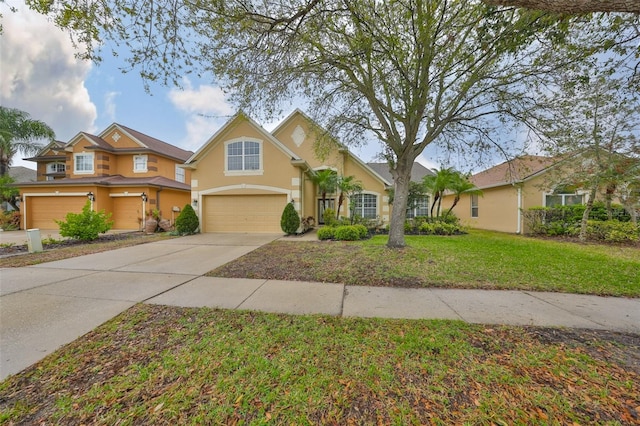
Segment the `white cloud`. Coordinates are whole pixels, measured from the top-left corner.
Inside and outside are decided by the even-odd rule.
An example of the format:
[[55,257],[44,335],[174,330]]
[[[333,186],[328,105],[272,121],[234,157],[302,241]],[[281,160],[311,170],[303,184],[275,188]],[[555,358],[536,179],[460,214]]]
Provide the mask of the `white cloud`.
[[193,88],[190,81],[186,77],[183,81],[184,89],[173,89],[169,92],[168,96],[174,107],[185,114],[186,118],[185,126],[187,134],[181,144],[185,149],[196,150],[206,142],[228,119],[235,112],[232,106],[226,101],[224,92],[218,87],[207,85],[203,85]]
[[[75,52],[68,35],[56,27],[43,16],[24,7],[18,12],[12,13],[4,3],[0,8],[3,18],[3,33],[0,37],[1,43],[0,59],[2,66],[0,77],[0,103],[4,106],[20,109],[30,114],[31,118],[43,121],[53,128],[59,140],[67,141],[80,131],[92,131],[97,116],[96,107],[92,102],[84,82],[91,68],[91,63],[80,61],[74,57]],[[34,167],[34,163],[18,164],[13,164]]]
[[104,96],[104,114],[108,117],[110,121],[116,121],[116,98],[122,93],[118,92],[110,91],[112,92],[107,92]]

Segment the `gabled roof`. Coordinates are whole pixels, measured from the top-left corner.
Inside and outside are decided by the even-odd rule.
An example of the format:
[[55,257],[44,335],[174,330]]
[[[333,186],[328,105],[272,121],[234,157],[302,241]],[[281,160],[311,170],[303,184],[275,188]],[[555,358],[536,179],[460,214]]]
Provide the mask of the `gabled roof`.
[[[66,148],[68,149],[82,140],[86,140],[90,142],[92,146],[87,146],[86,149],[97,149],[115,153],[145,152],[150,152],[174,159],[184,163],[193,153],[142,133],[117,123],[113,123],[103,131],[98,136],[84,132],[80,132],[75,136],[66,144]],[[116,148],[101,138],[114,129],[114,128],[128,135],[141,148]]]
[[480,189],[513,184],[527,180],[537,175],[545,170],[555,164],[558,160],[551,157],[525,155],[503,163],[478,173],[470,177],[470,181]]
[[[37,154],[33,157],[23,158],[23,160],[30,161],[34,161],[50,159],[61,159],[65,157],[64,149],[66,144],[60,141],[52,141],[39,150]],[[57,154],[55,155],[44,155],[50,150]]]
[[[433,172],[418,162],[414,162],[412,167],[411,174],[411,181],[421,183],[424,177],[429,175],[433,175]],[[393,182],[392,176],[389,170],[389,164],[385,162],[383,163],[367,163],[367,165],[382,177],[389,182]]]
[[[351,152],[348,147],[330,135],[328,136],[335,141],[338,149],[347,152],[349,156],[367,172],[387,186],[392,186],[392,180],[389,174],[389,178],[380,173]],[[298,115],[299,115],[309,122],[312,126],[316,126],[324,132],[327,132],[323,128],[299,108],[296,108],[293,112],[286,117],[271,133],[276,134],[279,130],[285,126]]]
[[185,164],[191,164],[197,162],[206,152],[210,148],[211,144],[215,143],[219,136],[227,130],[243,121],[246,121],[274,145],[292,160],[303,160],[294,153],[277,139],[270,133],[243,112],[240,111],[232,117],[210,138],[190,157],[186,160]]
[[136,142],[140,143],[143,147],[147,148],[151,151],[183,161],[186,161],[193,153],[192,151],[188,151],[135,130],[120,124],[114,123],[106,129],[100,134],[100,138],[110,131],[115,127],[127,134]]

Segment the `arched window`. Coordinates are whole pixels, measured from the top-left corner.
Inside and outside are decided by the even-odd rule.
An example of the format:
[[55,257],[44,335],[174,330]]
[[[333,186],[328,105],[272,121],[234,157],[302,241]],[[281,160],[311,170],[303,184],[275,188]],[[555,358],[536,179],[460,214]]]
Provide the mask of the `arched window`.
[[225,144],[226,158],[226,172],[257,172],[262,170],[261,142],[249,140],[240,140],[238,141],[231,141]]

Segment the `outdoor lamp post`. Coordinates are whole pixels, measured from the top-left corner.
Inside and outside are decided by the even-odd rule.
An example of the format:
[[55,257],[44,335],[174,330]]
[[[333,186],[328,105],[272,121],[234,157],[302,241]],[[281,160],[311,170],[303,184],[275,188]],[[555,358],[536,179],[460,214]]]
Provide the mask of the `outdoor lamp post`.
[[95,200],[95,196],[93,192],[89,192],[87,195],[88,198],[90,202],[90,208],[92,212],[93,210],[93,204]]
[[146,225],[146,203],[148,199],[147,193],[143,192],[142,192],[141,196],[142,202],[142,229],[144,232]]

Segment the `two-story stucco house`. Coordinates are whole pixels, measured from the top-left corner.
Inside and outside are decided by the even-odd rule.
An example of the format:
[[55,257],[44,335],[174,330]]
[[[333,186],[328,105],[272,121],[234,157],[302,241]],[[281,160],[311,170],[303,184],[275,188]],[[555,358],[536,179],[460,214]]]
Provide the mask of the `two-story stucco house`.
[[[309,176],[315,171],[329,169],[335,172],[337,176],[354,176],[356,180],[362,183],[363,191],[342,204],[339,215],[349,217],[352,212],[349,206],[353,206],[355,215],[385,222],[389,221],[390,209],[387,189],[391,186],[390,182],[340,144],[334,140],[322,159],[318,158],[315,147],[316,140],[324,134],[312,120],[297,109],[272,131],[267,131],[244,113],[238,113],[223,126],[185,163],[184,168],[191,171],[192,202],[200,219],[202,232],[254,232],[281,233],[280,218],[287,203],[292,202],[301,217],[314,217],[317,223],[322,216],[322,195]],[[338,194],[327,194],[326,207],[337,208]]]
[[65,144],[58,141],[48,144],[37,156],[26,159],[37,163],[37,182],[16,182],[21,194],[22,228],[57,229],[56,220],[62,220],[68,212],[80,213],[87,200],[91,200],[92,208],[112,213],[113,229],[132,230],[141,230],[143,218],[152,210],[159,210],[165,219],[174,219],[178,210],[190,203],[190,169],[179,168],[193,153],[114,122],[97,136],[82,131]]

